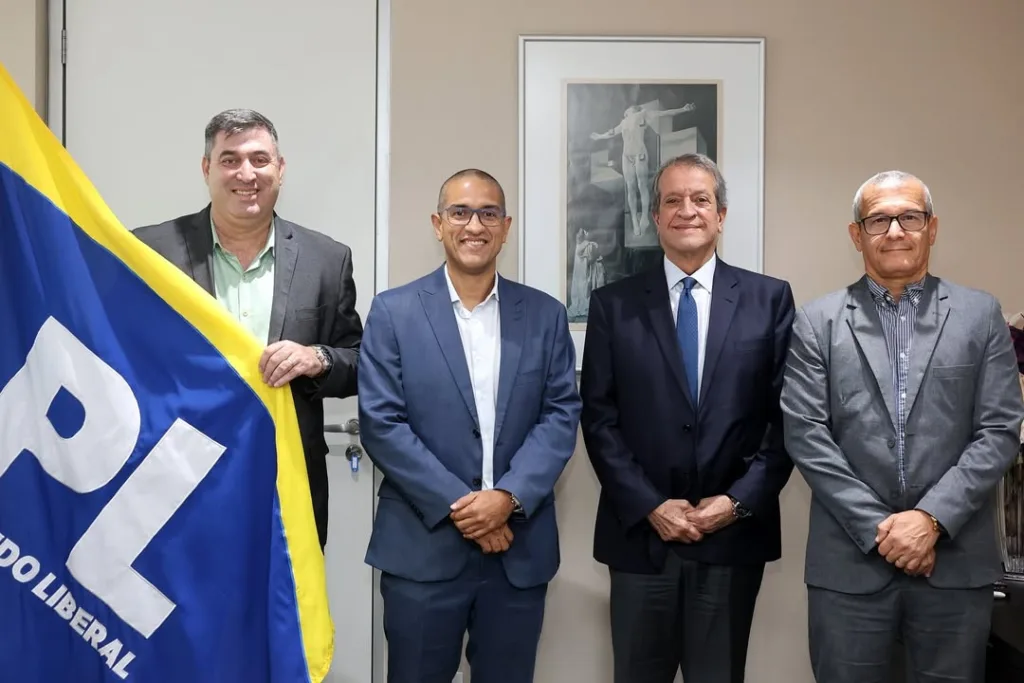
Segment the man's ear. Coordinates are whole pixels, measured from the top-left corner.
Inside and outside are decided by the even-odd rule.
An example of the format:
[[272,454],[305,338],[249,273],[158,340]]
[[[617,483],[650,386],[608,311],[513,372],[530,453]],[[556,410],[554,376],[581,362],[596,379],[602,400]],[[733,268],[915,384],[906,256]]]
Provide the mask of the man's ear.
[[850,237],[854,244],[858,252],[862,252],[863,250],[861,241],[863,236],[860,228],[860,224],[854,222],[849,224],[848,228]]
[[435,213],[431,215],[431,222],[433,226],[436,239],[441,242],[443,237],[442,227],[442,223],[439,214]]

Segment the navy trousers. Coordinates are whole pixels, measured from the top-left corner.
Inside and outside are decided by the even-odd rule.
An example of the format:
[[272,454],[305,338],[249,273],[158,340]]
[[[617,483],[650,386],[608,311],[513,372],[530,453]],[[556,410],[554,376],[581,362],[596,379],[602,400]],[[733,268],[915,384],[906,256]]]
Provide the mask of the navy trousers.
[[532,683],[540,634],[543,620],[547,585],[526,589],[515,588],[507,579],[499,556],[476,553],[461,574],[453,580],[427,583],[412,581],[385,573],[381,576],[381,592],[384,608],[384,627],[388,645],[388,683],[451,683],[459,668],[465,634],[469,636],[466,651],[473,683]]

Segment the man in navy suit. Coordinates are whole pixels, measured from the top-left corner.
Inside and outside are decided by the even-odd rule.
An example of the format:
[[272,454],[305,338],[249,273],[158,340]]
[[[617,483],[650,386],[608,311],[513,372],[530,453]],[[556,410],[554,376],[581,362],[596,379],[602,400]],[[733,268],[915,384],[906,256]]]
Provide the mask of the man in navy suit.
[[362,442],[369,457],[384,475],[366,562],[380,570],[390,683],[450,683],[459,668],[464,635],[470,634],[466,651],[474,683],[528,683],[532,680],[548,585],[560,562],[553,489],[575,447],[580,408],[575,375],[575,355],[564,306],[546,294],[498,276],[495,262],[511,227],[502,188],[492,175],[470,168],[455,174],[443,184],[432,226],[446,253],[446,263],[428,276],[376,296],[367,317],[360,356],[358,397]]
[[591,298],[581,380],[583,437],[601,487],[593,555],[610,569],[610,613],[615,683],[671,683],[680,667],[686,683],[738,683],[743,681],[749,633],[765,564],[781,557],[779,495],[793,469],[783,444],[780,395],[795,306],[788,283],[734,267],[717,258],[716,248],[727,211],[726,184],[714,161],[703,155],[685,154],[666,163],[657,173],[652,214],[665,256],[659,267],[596,289]]

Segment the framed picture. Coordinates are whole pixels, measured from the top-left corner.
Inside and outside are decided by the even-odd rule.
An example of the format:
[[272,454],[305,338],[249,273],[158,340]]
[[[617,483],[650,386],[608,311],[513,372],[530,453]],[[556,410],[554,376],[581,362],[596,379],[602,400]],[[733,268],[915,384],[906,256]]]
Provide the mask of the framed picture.
[[704,153],[718,164],[727,182],[729,202],[717,255],[730,264],[758,272],[762,271],[764,143],[764,38],[707,38],[519,36],[520,121],[519,234],[519,271],[521,281],[551,294],[566,305],[579,367],[582,361],[590,294],[595,288],[660,265],[663,257],[652,215],[653,179],[660,165],[684,153]]

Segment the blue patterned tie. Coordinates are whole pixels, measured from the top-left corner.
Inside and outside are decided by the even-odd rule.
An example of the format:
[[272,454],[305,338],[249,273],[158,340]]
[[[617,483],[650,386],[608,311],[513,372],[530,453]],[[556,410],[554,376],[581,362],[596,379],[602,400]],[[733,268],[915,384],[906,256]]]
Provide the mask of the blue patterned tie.
[[683,290],[680,294],[676,325],[677,338],[682,352],[683,362],[694,408],[698,403],[698,320],[697,309],[691,291],[696,282],[693,277],[686,277],[682,280]]

